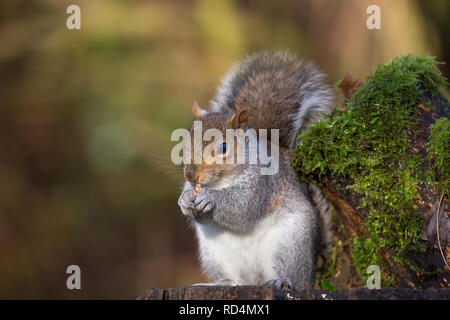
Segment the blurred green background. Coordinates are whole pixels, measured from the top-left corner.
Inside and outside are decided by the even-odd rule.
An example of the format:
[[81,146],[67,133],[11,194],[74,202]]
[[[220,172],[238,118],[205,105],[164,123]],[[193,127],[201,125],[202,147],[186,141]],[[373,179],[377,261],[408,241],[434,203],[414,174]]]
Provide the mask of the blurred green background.
[[[190,0],[130,1],[108,0],[13,0],[0,3],[0,298],[133,298],[144,293],[146,287],[167,287],[207,281],[200,272],[195,251],[195,235],[189,229],[177,206],[178,193],[182,182],[181,172],[170,163],[171,133],[174,129],[189,126],[190,106],[195,98],[205,108],[221,77],[235,60],[258,49],[290,49],[305,58],[316,62],[330,77],[331,84],[345,77],[347,72],[358,78],[365,78],[377,64],[399,55],[409,53],[434,55],[441,61],[450,62],[450,2],[405,0],[386,1],[342,0],[269,1],[263,0]],[[80,265],[82,273],[82,290],[67,290],[65,269],[71,264]],[[66,7],[75,3],[81,7],[81,30],[67,30]],[[372,4],[380,5],[382,30],[368,30],[366,8]],[[442,65],[443,72],[448,78],[450,66]]]

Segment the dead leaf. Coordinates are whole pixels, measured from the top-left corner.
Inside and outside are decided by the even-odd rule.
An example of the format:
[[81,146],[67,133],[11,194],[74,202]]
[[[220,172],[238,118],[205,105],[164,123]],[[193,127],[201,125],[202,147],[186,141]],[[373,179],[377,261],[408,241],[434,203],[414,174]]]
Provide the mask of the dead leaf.
[[358,80],[354,80],[351,75],[347,73],[346,77],[341,81],[338,87],[340,88],[346,98],[349,99],[355,90],[360,86],[361,86],[362,82]]

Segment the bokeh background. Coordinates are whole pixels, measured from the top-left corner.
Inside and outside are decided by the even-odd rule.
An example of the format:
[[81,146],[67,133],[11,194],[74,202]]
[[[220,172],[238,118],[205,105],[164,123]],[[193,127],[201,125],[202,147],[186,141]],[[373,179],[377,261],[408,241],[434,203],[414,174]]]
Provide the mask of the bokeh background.
[[[190,106],[195,98],[205,108],[220,79],[232,62],[251,52],[261,49],[290,49],[306,59],[315,61],[334,83],[349,73],[356,78],[366,78],[377,64],[405,53],[434,55],[441,61],[450,62],[450,1],[379,0],[293,0],[279,1],[257,0],[162,0],[156,1],[82,0],[13,0],[0,3],[0,298],[133,298],[144,293],[146,287],[167,287],[207,281],[199,271],[194,232],[189,229],[177,206],[177,198],[182,179],[181,172],[170,163],[171,133],[174,129],[188,126],[191,119]],[[67,290],[65,269],[72,264],[80,265],[82,273],[82,290]],[[67,30],[66,7],[75,3],[81,7],[81,30]],[[373,3],[381,7],[381,30],[368,30],[366,8]],[[449,76],[449,65],[441,65],[444,75]]]

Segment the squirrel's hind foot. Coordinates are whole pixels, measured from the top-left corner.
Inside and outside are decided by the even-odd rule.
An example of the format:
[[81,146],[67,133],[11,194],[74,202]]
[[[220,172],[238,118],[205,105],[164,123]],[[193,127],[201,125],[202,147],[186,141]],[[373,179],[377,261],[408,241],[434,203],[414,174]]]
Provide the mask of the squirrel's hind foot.
[[280,278],[274,279],[269,280],[263,283],[262,282],[262,286],[271,286],[277,289],[284,290],[290,290],[294,288],[289,278],[285,277],[284,278]]

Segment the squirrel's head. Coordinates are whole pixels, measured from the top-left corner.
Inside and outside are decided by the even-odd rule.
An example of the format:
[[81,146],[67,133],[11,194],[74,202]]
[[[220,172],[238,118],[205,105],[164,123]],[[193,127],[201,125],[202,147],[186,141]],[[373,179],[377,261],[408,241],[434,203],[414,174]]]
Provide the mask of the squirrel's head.
[[[239,168],[239,164],[234,164],[226,163],[226,158],[234,155],[235,160],[238,146],[237,139],[233,136],[233,143],[227,140],[226,129],[246,129],[248,122],[248,111],[245,109],[239,110],[234,113],[216,113],[206,111],[200,108],[196,101],[193,103],[192,110],[194,121],[190,129],[191,139],[191,164],[185,164],[183,170],[184,177],[191,182],[203,185],[211,185],[219,182],[221,178],[225,177],[230,178]],[[194,142],[194,135],[199,133],[194,131],[194,122],[201,121],[201,136],[206,138],[205,132],[209,129],[215,129],[217,135],[212,135],[210,138],[202,139],[201,145],[202,154],[201,163],[197,164],[194,163],[194,155],[195,151]]]

